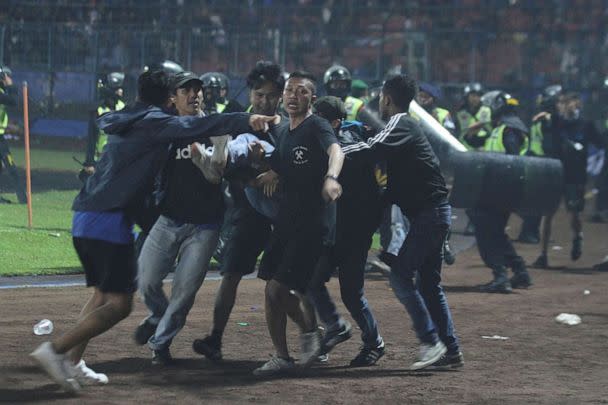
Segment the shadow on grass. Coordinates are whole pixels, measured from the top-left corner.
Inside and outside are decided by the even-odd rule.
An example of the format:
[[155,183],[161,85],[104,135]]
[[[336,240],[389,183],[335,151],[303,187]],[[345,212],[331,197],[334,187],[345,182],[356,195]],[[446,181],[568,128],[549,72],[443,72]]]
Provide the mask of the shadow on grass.
[[[62,191],[69,190],[79,190],[82,184],[77,177],[78,171],[55,170],[45,169],[32,169],[31,175],[32,183],[32,193],[56,190]],[[14,188],[11,179],[5,174],[0,177],[0,188],[3,193],[14,193]],[[25,188],[25,174],[23,169],[18,168],[18,175]]]

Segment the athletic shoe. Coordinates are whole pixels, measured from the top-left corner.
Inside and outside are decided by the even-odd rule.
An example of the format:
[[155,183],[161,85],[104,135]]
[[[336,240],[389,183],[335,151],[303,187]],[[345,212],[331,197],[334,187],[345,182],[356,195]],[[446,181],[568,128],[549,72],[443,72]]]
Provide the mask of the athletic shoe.
[[65,355],[56,353],[53,348],[51,343],[47,341],[43,343],[34,351],[29,355],[38,362],[38,363],[49,376],[65,390],[70,393],[75,393],[79,392],[81,388],[75,377],[75,373],[74,366],[66,359]]
[[337,345],[341,343],[346,341],[352,337],[352,326],[348,321],[344,321],[344,325],[340,328],[332,331],[331,330],[327,332],[321,341],[321,354],[327,354]]
[[526,244],[538,244],[540,241],[540,237],[530,232],[521,232],[517,240],[518,242]]
[[532,266],[533,268],[544,269],[548,268],[548,259],[546,255],[542,254],[533,262]]
[[232,136],[228,135],[221,136],[217,136],[211,137],[209,139],[213,145],[213,151],[211,155],[211,161],[215,166],[223,171],[226,166],[228,159],[228,142],[232,140]]
[[580,236],[573,238],[573,241],[571,253],[571,260],[575,261],[579,259],[581,257],[582,253],[582,244],[583,238]]
[[440,360],[442,356],[446,353],[447,349],[445,345],[440,341],[433,345],[427,344],[421,344],[418,360],[411,365],[409,370],[418,370],[423,369],[435,363]]
[[309,367],[312,363],[316,361],[320,353],[321,349],[321,340],[319,330],[312,331],[314,332],[304,333],[300,334],[300,346],[301,350],[299,362],[299,365],[303,367]]
[[152,324],[148,320],[144,320],[143,322],[139,324],[135,331],[134,336],[135,343],[141,346],[147,343],[150,338],[156,333],[157,325]]
[[168,366],[172,364],[173,363],[173,359],[171,354],[169,348],[163,348],[165,349],[157,350],[153,350],[153,354],[152,363],[153,365],[162,366]]
[[261,366],[253,371],[253,374],[257,376],[268,376],[275,375],[287,372],[295,368],[295,364],[293,358],[285,359],[275,356],[271,356],[271,359]]
[[76,372],[75,377],[79,384],[83,386],[88,385],[103,385],[108,384],[109,380],[106,374],[101,373],[97,373],[93,370],[86,366],[85,360],[81,360],[74,368]]
[[443,249],[443,258],[446,265],[453,265],[455,262],[456,258],[453,252],[452,251],[451,246],[449,242],[450,241],[446,239],[444,242]]
[[320,363],[327,363],[329,360],[329,355],[327,354],[320,354],[317,358],[317,360],[316,361]]
[[462,352],[459,352],[455,354],[446,354],[441,357],[438,361],[428,367],[428,369],[438,370],[447,369],[451,369],[460,368],[464,366],[464,358]]
[[528,272],[524,271],[525,272],[519,272],[515,274],[514,275],[510,280],[511,287],[515,289],[525,289],[531,286],[532,286],[532,281],[530,276]]
[[350,362],[350,367],[365,367],[374,365],[385,353],[385,347],[383,341],[378,347],[372,348],[363,346],[360,351],[358,355]]
[[202,339],[198,339],[194,340],[192,346],[194,351],[199,354],[203,355],[211,361],[216,363],[222,361],[221,341],[210,336],[206,336],[206,337]]
[[389,275],[391,271],[391,267],[383,261],[378,258],[376,258],[369,260],[369,262],[368,262],[373,269],[377,270],[386,275]]

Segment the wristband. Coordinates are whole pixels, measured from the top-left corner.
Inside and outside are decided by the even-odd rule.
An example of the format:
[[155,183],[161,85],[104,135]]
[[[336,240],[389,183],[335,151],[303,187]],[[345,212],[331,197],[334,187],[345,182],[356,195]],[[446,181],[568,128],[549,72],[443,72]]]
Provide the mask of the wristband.
[[326,174],[328,175],[325,175],[324,179],[331,179],[337,182],[339,182],[338,176],[333,176],[335,175]]

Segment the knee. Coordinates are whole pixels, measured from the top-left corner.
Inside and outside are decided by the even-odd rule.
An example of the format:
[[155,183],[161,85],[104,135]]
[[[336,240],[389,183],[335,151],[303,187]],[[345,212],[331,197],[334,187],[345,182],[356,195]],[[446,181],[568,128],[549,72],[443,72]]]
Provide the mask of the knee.
[[108,301],[113,307],[113,309],[116,315],[120,320],[124,319],[129,316],[132,311],[133,307],[133,294],[116,294],[108,299]]

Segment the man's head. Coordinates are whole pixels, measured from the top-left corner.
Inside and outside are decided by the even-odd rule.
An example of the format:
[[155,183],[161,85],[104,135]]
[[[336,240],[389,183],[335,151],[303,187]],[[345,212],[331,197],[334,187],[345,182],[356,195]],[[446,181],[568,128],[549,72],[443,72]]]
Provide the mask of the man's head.
[[339,129],[343,121],[346,117],[346,110],[343,102],[340,98],[332,96],[324,96],[315,101],[313,105],[314,113],[329,121],[332,126],[335,130]]
[[148,105],[152,105],[163,108],[166,107],[170,96],[171,86],[168,74],[163,71],[146,71],[139,76],[138,81],[138,100],[143,103]]
[[193,73],[189,71],[184,71],[173,76],[172,84],[173,89],[171,98],[179,115],[182,116],[199,114],[201,109],[202,95],[202,81]]
[[0,86],[5,87],[10,86],[13,84],[12,79],[12,73],[11,69],[7,66],[3,65],[0,65]]
[[285,85],[282,98],[284,108],[290,117],[304,116],[310,111],[312,104],[316,99],[316,88],[315,79],[313,75],[309,73],[301,71],[296,71],[291,74]]
[[281,66],[275,63],[267,61],[258,61],[254,69],[253,68],[247,76],[247,84],[250,90],[249,100],[252,107],[251,112],[255,114],[271,115],[275,114],[280,100],[281,94],[285,86],[285,79],[283,76]]
[[325,72],[323,81],[327,94],[333,96],[338,97],[344,100],[349,94],[351,90],[352,77],[348,69],[340,65],[333,65]]
[[106,84],[108,88],[112,91],[115,96],[122,98],[123,96],[123,88],[125,76],[123,72],[112,72],[106,76]]
[[566,119],[574,120],[579,118],[581,113],[582,105],[581,95],[577,92],[569,92],[565,94],[563,101],[564,101],[564,115]]
[[483,86],[479,83],[471,83],[464,87],[464,96],[465,102],[467,107],[472,110],[476,110],[481,104],[481,96],[483,92]]
[[416,95],[417,89],[416,81],[412,78],[403,74],[399,74],[387,80],[383,85],[379,101],[379,111],[382,119],[387,119],[398,113],[407,112],[409,109],[409,105]]
[[416,99],[419,104],[425,109],[429,109],[433,108],[435,103],[440,97],[440,93],[439,89],[435,86],[428,83],[420,83],[419,90]]

